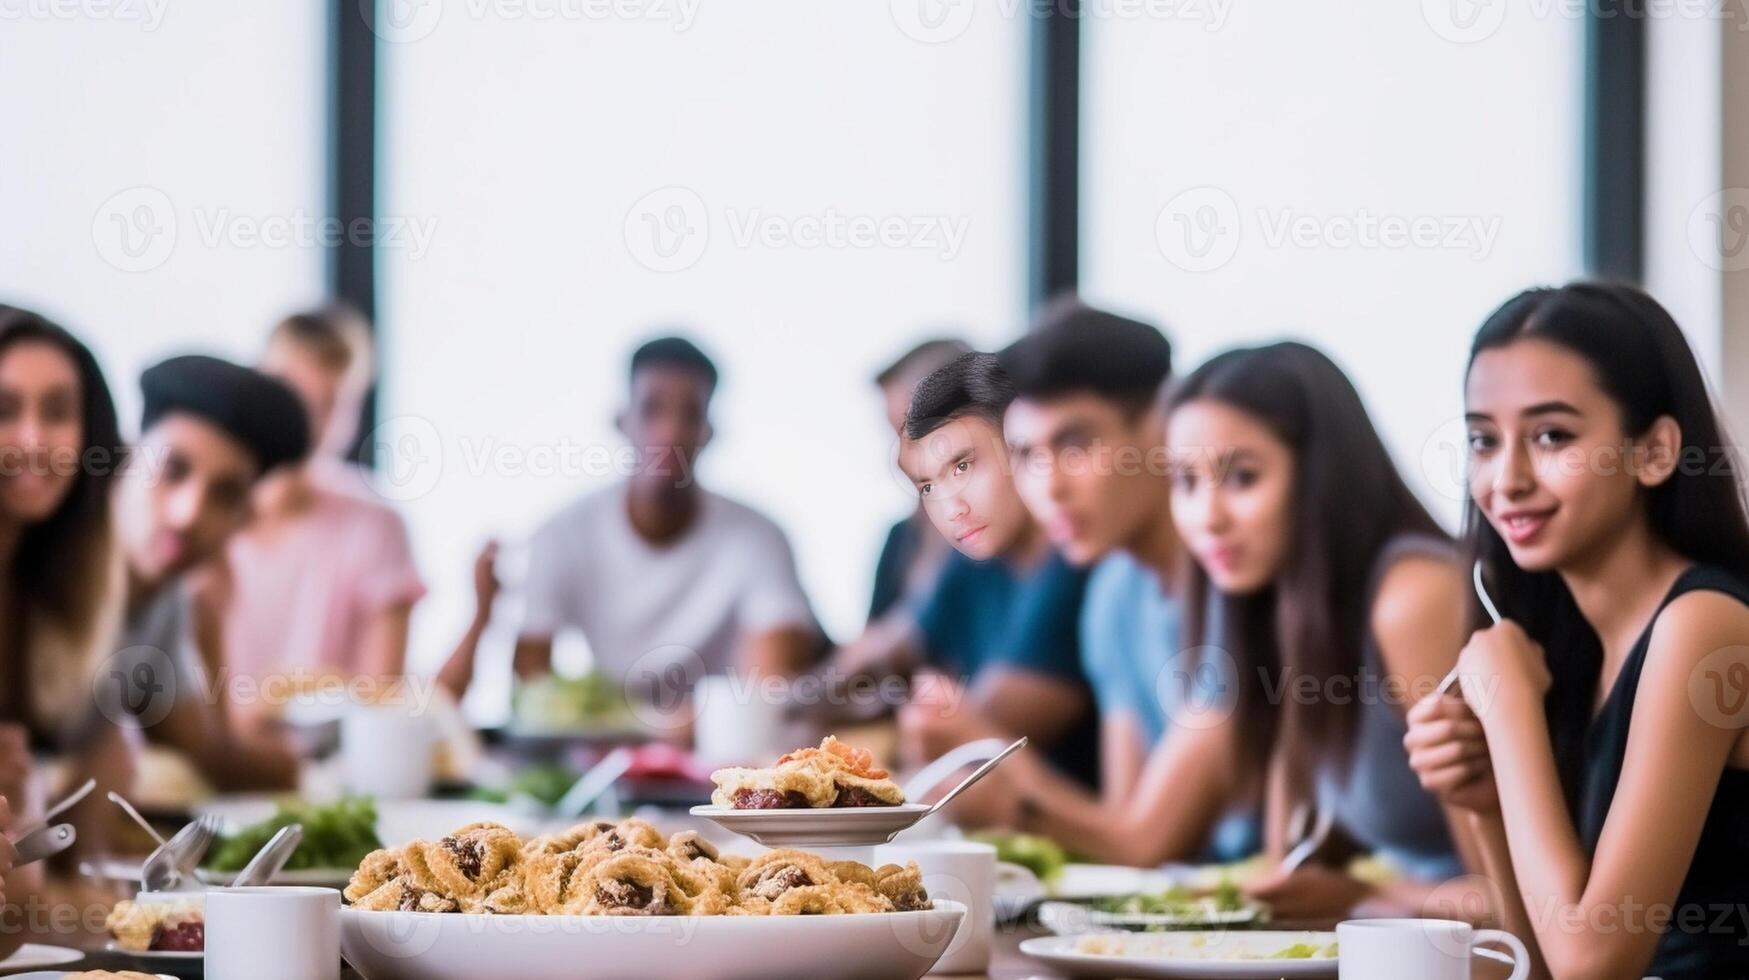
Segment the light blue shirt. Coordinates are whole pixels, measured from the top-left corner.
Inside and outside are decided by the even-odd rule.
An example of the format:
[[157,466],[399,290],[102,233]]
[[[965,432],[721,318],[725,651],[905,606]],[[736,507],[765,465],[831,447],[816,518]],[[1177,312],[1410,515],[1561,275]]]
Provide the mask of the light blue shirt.
[[[1159,745],[1168,728],[1173,710],[1192,690],[1201,698],[1232,696],[1234,678],[1207,674],[1217,665],[1203,664],[1197,656],[1182,656],[1184,624],[1179,600],[1163,591],[1158,575],[1125,551],[1117,551],[1098,562],[1089,578],[1080,623],[1082,663],[1102,717],[1123,716],[1133,718],[1150,750]],[[1205,859],[1217,861],[1239,860],[1256,852],[1261,847],[1260,820],[1249,808],[1226,815],[1215,828]]]

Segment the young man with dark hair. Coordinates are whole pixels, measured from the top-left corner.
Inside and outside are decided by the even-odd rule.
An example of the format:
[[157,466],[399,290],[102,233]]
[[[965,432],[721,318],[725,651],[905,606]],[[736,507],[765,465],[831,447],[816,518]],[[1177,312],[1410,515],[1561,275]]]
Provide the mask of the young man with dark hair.
[[[894,608],[906,595],[920,592],[933,581],[949,551],[947,543],[931,530],[920,505],[890,528],[878,559],[868,616],[870,624]],[[881,395],[886,416],[896,438],[903,439],[905,419],[916,383],[971,348],[958,339],[932,339],[914,346],[876,374],[874,381]]]
[[[820,630],[799,581],[789,542],[775,523],[750,507],[703,489],[696,480],[693,467],[712,436],[708,407],[719,377],[714,363],[688,339],[667,336],[644,344],[631,356],[628,405],[618,414],[618,427],[635,451],[637,465],[628,479],[584,496],[552,517],[533,536],[525,589],[526,609],[513,660],[518,677],[528,679],[551,672],[553,639],[561,630],[576,629],[587,639],[595,666],[639,695],[667,694],[675,670],[687,674],[738,671],[786,676],[807,668],[822,645]],[[458,698],[470,679],[478,633],[472,629],[439,677]]]
[[1015,491],[1000,422],[1014,391],[993,354],[968,352],[917,383],[908,414],[898,463],[917,487],[921,504],[931,523],[954,547],[936,583],[905,623],[868,635],[846,650],[837,666],[852,673],[930,671],[914,688],[912,702],[900,711],[901,733],[908,753],[925,760],[978,737],[1027,735],[1064,770],[1091,784],[1097,780],[1097,734],[1086,684],[1079,666],[1076,631],[1085,579],[1051,548]]
[[1078,566],[1094,566],[1080,623],[1083,662],[1098,700],[1101,716],[1102,785],[1099,797],[1088,795],[1032,759],[1004,767],[1002,784],[1019,797],[1020,825],[1069,841],[1096,859],[1147,866],[1201,856],[1236,858],[1255,850],[1255,823],[1245,806],[1234,819],[1223,819],[1243,791],[1235,774],[1209,761],[1223,757],[1218,746],[1203,745],[1204,732],[1172,724],[1172,711],[1186,692],[1174,690],[1175,678],[1197,676],[1193,659],[1183,655],[1176,569],[1183,553],[1172,520],[1159,392],[1171,373],[1171,348],[1163,334],[1150,325],[1065,299],[1050,304],[1029,333],[1001,354],[1017,393],[1005,416],[1005,435],[1015,461],[1017,489],[1054,544]]

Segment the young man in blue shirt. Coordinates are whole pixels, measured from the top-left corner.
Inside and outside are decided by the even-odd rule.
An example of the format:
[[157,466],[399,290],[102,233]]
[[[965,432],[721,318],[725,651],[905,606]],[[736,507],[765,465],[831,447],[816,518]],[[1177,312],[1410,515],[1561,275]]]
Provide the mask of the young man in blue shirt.
[[1241,857],[1255,849],[1254,822],[1238,802],[1249,792],[1211,715],[1198,713],[1220,707],[1220,694],[1193,687],[1192,678],[1206,679],[1196,651],[1183,651],[1175,574],[1183,551],[1171,519],[1163,421],[1157,395],[1171,373],[1171,345],[1153,326],[1067,300],[1048,307],[1029,334],[1002,353],[1002,362],[1017,388],[1004,419],[1019,493],[1051,541],[1072,563],[1093,569],[1080,622],[1083,663],[1099,703],[1102,768],[1101,794],[1086,794],[1032,758],[1005,765],[1001,787],[1015,795],[1019,826],[1054,836],[1095,859],[1147,866],[1174,859]]
[[913,673],[912,700],[899,712],[905,753],[920,762],[978,737],[1026,735],[1064,772],[1088,786],[1097,781],[1097,729],[1079,655],[1078,626],[1085,575],[1056,553],[1016,492],[1000,423],[1013,391],[994,354],[968,352],[918,383],[906,419],[898,464],[918,489],[920,502],[931,524],[954,547],[933,587],[904,622],[892,629],[873,631],[844,652],[836,666],[856,673]]

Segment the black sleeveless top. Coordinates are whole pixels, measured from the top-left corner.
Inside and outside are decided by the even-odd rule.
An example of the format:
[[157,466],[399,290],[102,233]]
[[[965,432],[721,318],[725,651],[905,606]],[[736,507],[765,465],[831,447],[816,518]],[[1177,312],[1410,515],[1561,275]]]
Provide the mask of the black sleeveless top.
[[[1648,973],[1670,980],[1681,978],[1749,978],[1749,929],[1742,906],[1749,897],[1749,770],[1727,767],[1722,773],[1692,860]],[[1680,575],[1630,652],[1602,708],[1589,729],[1578,796],[1579,833],[1589,855],[1594,853],[1622,771],[1637,691],[1655,622],[1666,606],[1684,593],[1703,590],[1721,592],[1749,606],[1749,583],[1718,567],[1695,565]]]

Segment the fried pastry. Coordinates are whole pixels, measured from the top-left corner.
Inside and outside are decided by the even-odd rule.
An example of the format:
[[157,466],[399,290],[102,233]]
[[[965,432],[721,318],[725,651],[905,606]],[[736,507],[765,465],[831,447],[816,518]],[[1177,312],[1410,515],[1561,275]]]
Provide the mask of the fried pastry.
[[817,748],[805,748],[782,756],[772,768],[724,768],[711,773],[717,788],[712,795],[713,805],[737,809],[771,809],[891,806],[905,803],[903,792],[887,771],[874,766],[872,755],[866,749],[854,749],[828,735]]
[[713,843],[690,831],[666,837],[645,821],[627,820],[616,824],[598,821],[524,842],[499,824],[471,824],[438,841],[415,841],[405,847],[375,851],[361,863],[343,895],[351,906],[365,910],[611,916],[863,914],[929,908],[916,865],[872,868],[853,862],[829,862],[800,850],[775,850],[753,858],[722,854]]

